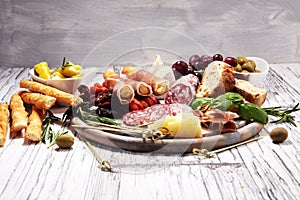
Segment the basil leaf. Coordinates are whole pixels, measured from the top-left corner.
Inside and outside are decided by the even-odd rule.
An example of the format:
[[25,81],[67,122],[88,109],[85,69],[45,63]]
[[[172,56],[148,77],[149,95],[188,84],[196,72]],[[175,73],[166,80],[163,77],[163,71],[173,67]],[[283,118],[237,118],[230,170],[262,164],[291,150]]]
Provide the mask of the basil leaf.
[[239,102],[243,100],[244,98],[244,97],[237,93],[232,92],[228,92],[224,94],[227,100],[229,100],[235,103],[235,102]]
[[204,106],[204,105],[211,104],[213,102],[213,98],[195,98],[190,105],[191,106],[193,110],[197,110]]
[[239,104],[239,112],[240,116],[244,117],[246,119],[253,119],[255,121],[265,124],[268,122],[268,115],[263,109],[256,105],[251,103],[242,103],[244,104]]
[[217,97],[213,103],[211,107],[211,108],[218,109],[222,110],[223,111],[229,110],[235,103],[238,103],[244,99],[240,94],[232,92],[228,92],[224,94]]
[[218,109],[224,111],[228,110],[233,104],[232,101],[226,100],[228,99],[224,99],[220,101],[219,100],[214,102],[211,107],[211,108],[216,109]]

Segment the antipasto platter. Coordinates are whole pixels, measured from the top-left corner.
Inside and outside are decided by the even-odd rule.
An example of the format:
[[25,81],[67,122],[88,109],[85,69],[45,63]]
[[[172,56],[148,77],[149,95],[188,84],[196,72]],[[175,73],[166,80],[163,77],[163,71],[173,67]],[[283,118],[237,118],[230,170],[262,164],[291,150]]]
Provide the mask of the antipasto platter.
[[[243,57],[234,58],[228,57],[224,59],[219,53],[213,56],[205,55],[201,57],[194,55],[187,62],[180,60],[169,66],[165,65],[160,56],[156,56],[153,65],[147,68],[126,65],[118,67],[118,71],[114,70],[114,66],[109,67],[101,74],[94,74],[101,76],[96,83],[86,84],[81,82],[85,78],[90,81],[91,77],[84,74],[80,66],[64,59],[62,66],[56,69],[50,69],[46,62],[39,63],[31,70],[32,80],[21,80],[20,85],[20,90],[11,96],[10,102],[0,104],[0,113],[3,119],[0,128],[0,146],[4,146],[9,128],[11,133],[24,135],[24,138],[36,142],[41,142],[51,146],[56,144],[61,148],[70,148],[74,142],[74,136],[65,130],[65,126],[70,126],[81,136],[97,143],[119,149],[138,152],[169,153],[190,153],[194,148],[211,150],[229,146],[242,142],[258,135],[263,127],[268,121],[268,115],[281,112],[275,112],[277,108],[267,109],[262,107],[267,95],[266,90],[249,81],[236,78],[235,72],[247,73],[247,77],[257,74],[259,76],[266,72],[260,70],[268,68],[262,68],[253,61]],[[47,84],[55,81],[56,85],[76,83],[77,93],[66,91],[37,81],[41,78],[47,80]],[[61,114],[62,118],[56,117],[51,111],[53,107],[63,107],[67,110]],[[52,124],[57,121],[63,122],[61,127],[56,133],[52,128]],[[297,106],[288,112],[288,116],[291,112],[299,110]],[[290,121],[293,116],[289,116]]]
[[[142,69],[137,66],[122,66],[120,75],[111,68],[106,69],[100,82],[89,87],[81,85],[80,96],[86,102],[90,102],[89,106],[96,106],[96,113],[100,116],[111,118],[118,118],[120,123],[116,126],[114,124],[108,128],[103,128],[103,124],[96,124],[78,117],[73,118],[72,123],[73,127],[79,135],[100,144],[120,149],[138,152],[173,153],[180,153],[191,152],[195,148],[212,150],[235,144],[249,139],[259,134],[267,120],[267,115],[260,107],[266,99],[267,92],[249,81],[235,80],[234,67],[227,63],[219,60],[209,60],[206,56],[198,59],[193,56],[188,64],[183,61],[177,61],[171,66],[166,66],[158,55],[149,69]],[[247,111],[257,114],[248,116]],[[117,128],[121,124],[122,128]],[[237,114],[240,109],[241,113]]]

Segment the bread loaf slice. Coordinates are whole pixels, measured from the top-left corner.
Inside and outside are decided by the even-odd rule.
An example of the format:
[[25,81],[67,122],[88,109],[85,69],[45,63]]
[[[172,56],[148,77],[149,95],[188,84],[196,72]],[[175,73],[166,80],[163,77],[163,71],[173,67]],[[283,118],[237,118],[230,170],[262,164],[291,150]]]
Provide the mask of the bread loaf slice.
[[248,101],[259,106],[260,106],[264,103],[267,96],[267,91],[257,86],[251,82],[244,80],[236,79],[235,87],[235,91],[241,95]]
[[221,61],[215,61],[210,63],[204,71],[201,83],[197,89],[196,97],[204,98],[205,97],[212,97],[214,98],[220,95],[233,90],[235,86],[235,75],[233,71],[233,67]]

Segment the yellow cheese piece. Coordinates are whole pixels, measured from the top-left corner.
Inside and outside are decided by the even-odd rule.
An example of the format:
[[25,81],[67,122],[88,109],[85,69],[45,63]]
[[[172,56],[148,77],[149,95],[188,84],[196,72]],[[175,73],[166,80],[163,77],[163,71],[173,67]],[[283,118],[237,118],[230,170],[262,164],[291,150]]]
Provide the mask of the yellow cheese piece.
[[177,115],[178,116],[167,116],[165,119],[163,125],[162,123],[162,127],[164,127],[169,130],[169,132],[171,136],[175,136],[178,132],[180,128],[181,124],[181,118],[182,120],[181,116]]
[[184,113],[174,116],[168,116],[164,119],[159,120],[148,126],[149,129],[159,129],[163,127],[169,130],[170,135],[174,137],[187,138],[198,138],[202,137],[202,131],[200,122],[199,117],[195,116],[191,113]]
[[188,116],[183,114],[182,121],[180,128],[177,133],[176,136],[177,137],[184,137],[191,138],[198,137],[196,138],[202,137],[202,131],[200,121],[198,117],[193,115]]

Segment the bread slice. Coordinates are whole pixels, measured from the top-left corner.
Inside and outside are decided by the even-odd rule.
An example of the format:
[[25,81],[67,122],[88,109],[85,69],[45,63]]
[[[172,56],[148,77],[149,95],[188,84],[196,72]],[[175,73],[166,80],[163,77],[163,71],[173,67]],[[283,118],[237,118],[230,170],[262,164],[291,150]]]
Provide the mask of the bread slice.
[[233,90],[235,86],[235,75],[233,71],[233,67],[221,61],[215,61],[210,63],[204,71],[201,83],[197,89],[196,97],[201,97],[199,98],[208,97],[212,97],[214,98],[220,95]]
[[260,88],[251,82],[244,80],[236,79],[235,87],[235,91],[244,97],[249,102],[257,105],[260,106],[264,103],[267,96],[267,91],[261,88]]

